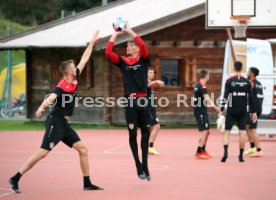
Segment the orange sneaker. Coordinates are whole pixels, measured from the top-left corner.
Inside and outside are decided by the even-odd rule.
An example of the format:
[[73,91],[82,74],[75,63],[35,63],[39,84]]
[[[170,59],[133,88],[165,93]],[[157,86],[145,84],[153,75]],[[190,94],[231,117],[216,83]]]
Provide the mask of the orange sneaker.
[[262,151],[258,151],[254,153],[249,155],[249,157],[263,157],[263,155],[264,155]]
[[196,159],[208,159],[208,157],[203,153],[196,153],[195,158]]
[[208,159],[211,159],[213,157],[205,150],[201,152],[206,156],[207,156]]

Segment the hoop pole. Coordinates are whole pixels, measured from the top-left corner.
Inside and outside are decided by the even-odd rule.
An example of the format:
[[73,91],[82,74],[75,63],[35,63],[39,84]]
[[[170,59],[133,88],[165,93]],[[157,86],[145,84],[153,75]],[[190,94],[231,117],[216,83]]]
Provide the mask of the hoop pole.
[[232,37],[231,33],[230,28],[226,28],[226,30],[230,44],[231,55],[233,62],[236,62],[237,60],[237,58],[233,44]]

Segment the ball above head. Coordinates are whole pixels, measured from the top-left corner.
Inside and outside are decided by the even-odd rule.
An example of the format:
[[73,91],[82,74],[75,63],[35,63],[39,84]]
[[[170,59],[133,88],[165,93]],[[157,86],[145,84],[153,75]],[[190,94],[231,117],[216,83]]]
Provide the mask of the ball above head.
[[127,22],[125,21],[120,17],[119,18],[118,17],[114,23],[113,21],[113,25],[112,23],[114,29],[116,32],[120,32],[127,27]]

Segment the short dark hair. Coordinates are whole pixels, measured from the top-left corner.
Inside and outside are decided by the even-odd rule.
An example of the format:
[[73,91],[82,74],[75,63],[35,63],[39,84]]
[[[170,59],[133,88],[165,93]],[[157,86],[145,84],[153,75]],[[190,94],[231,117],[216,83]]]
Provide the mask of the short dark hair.
[[255,67],[250,67],[249,71],[253,73],[256,78],[259,74],[259,70]]
[[64,74],[65,74],[66,70],[70,67],[71,64],[74,64],[74,60],[67,60],[62,62],[61,61],[59,68],[61,73]]
[[200,78],[201,79],[205,78],[208,73],[209,72],[205,69],[202,69],[199,74]]
[[240,61],[236,61],[234,64],[234,67],[235,71],[239,72],[242,71],[242,63]]

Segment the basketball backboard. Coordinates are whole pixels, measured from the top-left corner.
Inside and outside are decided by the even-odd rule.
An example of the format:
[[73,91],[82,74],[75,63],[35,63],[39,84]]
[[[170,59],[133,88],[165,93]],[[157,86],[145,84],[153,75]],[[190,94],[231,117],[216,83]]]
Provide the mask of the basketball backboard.
[[248,28],[252,27],[259,28],[272,27],[276,28],[276,0],[206,0],[206,29],[219,28],[227,28],[239,25],[239,21],[231,19],[231,17],[240,16],[246,16],[250,17],[250,18],[247,24]]

